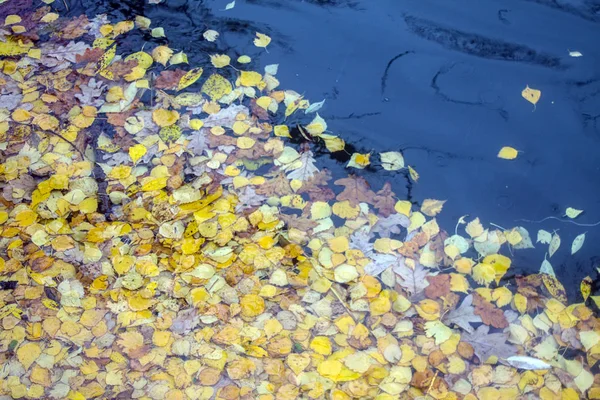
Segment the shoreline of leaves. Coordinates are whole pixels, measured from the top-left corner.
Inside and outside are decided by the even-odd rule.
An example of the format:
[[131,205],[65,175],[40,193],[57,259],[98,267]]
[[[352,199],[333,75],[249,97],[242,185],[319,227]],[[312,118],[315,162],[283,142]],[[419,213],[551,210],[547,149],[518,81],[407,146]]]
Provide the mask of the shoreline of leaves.
[[[7,289],[0,290],[1,350],[5,368],[0,380],[0,393],[17,398],[213,398],[389,398],[427,396],[438,399],[515,398],[532,394],[541,398],[598,398],[600,389],[593,373],[600,349],[600,334],[595,314],[583,303],[569,305],[560,283],[549,273],[517,278],[514,291],[499,284],[512,261],[499,253],[504,245],[517,249],[533,246],[526,228],[486,229],[477,218],[465,224],[465,236],[446,234],[435,221],[445,202],[429,199],[416,211],[410,202],[397,199],[388,183],[376,192],[357,174],[333,181],[343,191],[333,192],[330,172],[319,169],[308,144],[289,146],[290,126],[280,122],[300,111],[316,112],[322,103],[312,105],[297,92],[278,89],[277,68],[269,65],[263,73],[241,70],[233,83],[217,72],[232,62],[227,55],[213,55],[203,68],[185,66],[188,57],[164,45],[125,56],[119,54],[115,39],[133,29],[150,29],[151,21],[143,17],[111,24],[105,16],[64,20],[44,6],[31,14],[13,17],[5,23],[0,44],[2,59],[1,89],[2,188],[0,273]],[[344,140],[328,132],[326,122],[317,114],[310,123],[296,125],[308,141],[321,140],[331,152],[344,149]],[[400,152],[381,153],[382,168],[394,171],[405,167]],[[360,169],[370,164],[369,154],[354,153],[348,166]],[[255,40],[265,49],[269,41],[260,33]],[[143,91],[150,91],[151,104],[142,102]],[[563,357],[567,349],[587,357]],[[205,40],[219,40],[212,31]],[[48,38],[38,32],[56,32]],[[408,166],[414,180],[419,175]]]

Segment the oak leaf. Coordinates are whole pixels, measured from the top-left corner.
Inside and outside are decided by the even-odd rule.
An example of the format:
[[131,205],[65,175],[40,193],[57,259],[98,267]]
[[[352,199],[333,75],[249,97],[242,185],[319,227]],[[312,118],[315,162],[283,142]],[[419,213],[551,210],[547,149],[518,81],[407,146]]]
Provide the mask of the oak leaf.
[[336,180],[334,184],[344,186],[344,190],[336,196],[336,200],[341,201],[348,200],[355,206],[362,201],[373,205],[376,194],[370,189],[368,182],[362,177],[351,175],[349,177]]
[[500,328],[502,329],[508,327],[509,324],[502,310],[496,307],[490,302],[485,299],[479,294],[475,293],[473,296],[473,304],[475,307],[474,313],[480,316],[484,324],[492,326],[496,328]]
[[381,190],[379,190],[374,198],[374,205],[382,216],[387,217],[396,212],[394,207],[396,203],[395,194],[392,190],[391,184],[388,182],[386,182]]

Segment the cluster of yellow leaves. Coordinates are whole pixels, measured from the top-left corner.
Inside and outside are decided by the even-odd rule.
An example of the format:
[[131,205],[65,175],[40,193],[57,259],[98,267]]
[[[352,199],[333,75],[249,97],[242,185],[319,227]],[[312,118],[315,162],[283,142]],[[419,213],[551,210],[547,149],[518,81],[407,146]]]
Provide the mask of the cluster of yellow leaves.
[[[127,65],[120,64],[114,39],[135,28],[150,29],[151,22],[143,17],[102,26],[94,33],[84,19],[60,20],[43,7],[34,14],[41,30],[50,22],[60,23],[70,35],[95,35],[91,58],[56,73],[38,60],[19,65],[16,57],[51,48],[50,43],[19,37],[21,16],[10,16],[5,23],[15,33],[0,44],[4,77],[1,87],[23,90],[17,105],[0,108],[2,135],[0,239],[0,350],[6,365],[0,377],[0,394],[17,398],[95,398],[212,399],[375,398],[385,400],[402,396],[458,399],[539,397],[543,399],[600,398],[600,385],[592,372],[600,358],[600,323],[585,303],[568,304],[564,288],[552,274],[544,273],[518,279],[510,289],[501,283],[512,262],[500,252],[503,245],[518,249],[531,247],[529,233],[521,226],[509,230],[485,228],[478,219],[462,221],[465,233],[450,236],[436,223],[445,201],[426,198],[417,210],[410,201],[398,200],[388,184],[375,194],[363,178],[352,175],[329,184],[330,174],[318,168],[309,147],[295,148],[287,141],[293,131],[287,124],[271,125],[274,116],[288,117],[299,110],[311,111],[310,102],[294,91],[277,89],[276,68],[240,72],[234,83],[214,71],[202,83],[198,93],[188,89],[202,78],[203,69],[228,67],[232,61],[228,55],[213,55],[210,65],[179,72],[160,68],[185,62],[187,58],[165,46],[120,57]],[[319,115],[296,127],[306,140],[322,141],[331,152],[344,150],[344,140],[327,132],[327,123]],[[149,87],[157,70],[165,86],[148,105],[138,100],[138,91]],[[381,168],[394,172],[406,166],[400,152],[380,153]],[[102,133],[86,148],[90,132],[100,130],[98,113],[114,128],[115,134]],[[354,153],[348,165],[361,170],[371,164],[370,154]],[[272,39],[258,32],[254,45],[266,48]],[[88,99],[87,95],[98,82],[109,87]],[[553,255],[561,240],[556,234],[548,240]],[[206,40],[218,40],[217,32],[205,31]],[[589,281],[581,288],[594,302]],[[578,351],[577,357],[563,355],[568,348]],[[416,181],[419,175],[409,166],[409,175]],[[62,98],[78,99],[64,106]],[[259,175],[263,165],[272,170]]]

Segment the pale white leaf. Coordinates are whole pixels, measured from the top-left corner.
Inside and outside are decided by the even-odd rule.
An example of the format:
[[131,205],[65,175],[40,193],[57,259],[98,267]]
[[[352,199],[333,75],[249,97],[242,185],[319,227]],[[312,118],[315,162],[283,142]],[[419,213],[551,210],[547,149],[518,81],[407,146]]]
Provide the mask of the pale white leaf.
[[152,37],[157,38],[165,37],[164,28],[160,27],[158,27],[152,29],[151,34]]
[[576,252],[580,250],[584,243],[586,234],[582,233],[576,237],[572,243],[571,250],[571,254],[575,254]]
[[531,370],[544,370],[551,369],[552,366],[541,360],[536,358],[525,356],[511,356],[505,360],[513,367],[518,369]]
[[550,232],[543,230],[539,230],[537,236],[537,242],[544,244],[549,244],[552,238],[552,234]]
[[272,75],[276,75],[278,71],[279,64],[271,64],[266,66],[265,67],[264,69],[265,73]]
[[217,31],[213,30],[208,30],[203,33],[203,37],[208,41],[213,42],[218,38],[219,34]]
[[326,100],[325,99],[321,101],[316,103],[311,104],[305,111],[305,114],[309,114],[317,111],[321,109],[323,106]]
[[583,211],[584,210],[577,209],[570,207],[568,207],[565,212],[565,215],[570,218],[573,219],[580,215]]
[[229,10],[234,8],[236,4],[236,1],[235,0],[229,3],[225,6],[225,10]]
[[515,249],[523,249],[534,248],[529,233],[524,227],[520,226],[515,228],[516,231],[518,231],[522,238],[520,242],[515,245],[514,246]]
[[584,55],[581,52],[577,51],[569,51],[569,56],[574,57],[581,57]]
[[554,233],[550,242],[549,247],[549,257],[553,257],[551,256],[557,251],[560,246],[561,242],[560,236],[556,233]]
[[542,274],[546,274],[554,277],[556,276],[553,268],[550,262],[546,259],[542,262],[541,267],[539,272]]

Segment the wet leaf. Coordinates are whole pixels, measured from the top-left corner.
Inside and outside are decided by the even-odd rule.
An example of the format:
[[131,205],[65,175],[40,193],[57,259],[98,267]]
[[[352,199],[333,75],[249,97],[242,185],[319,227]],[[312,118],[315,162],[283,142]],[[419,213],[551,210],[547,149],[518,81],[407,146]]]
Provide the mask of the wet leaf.
[[552,236],[549,246],[549,257],[553,256],[560,246],[561,242],[561,240],[560,236],[556,233],[555,232]]
[[568,207],[565,212],[565,215],[572,219],[577,218],[583,211],[584,210],[580,210],[570,207]]
[[511,147],[502,147],[498,154],[498,157],[504,159],[511,160],[515,159],[518,155],[518,151],[515,149]]
[[576,252],[580,250],[584,243],[586,235],[584,232],[576,237],[575,238],[572,243],[571,248],[571,254],[575,254]]
[[540,99],[541,95],[541,91],[537,89],[529,88],[531,87],[527,86],[526,87],[521,93],[523,98],[534,105],[535,106]]
[[269,45],[271,41],[270,37],[264,34],[257,32],[256,33],[256,37],[254,40],[254,44],[256,47],[265,48]]
[[405,167],[403,155],[399,152],[384,152],[380,153],[380,157],[382,166],[385,170],[391,171],[395,171]]
[[177,90],[180,91],[196,82],[199,79],[203,72],[203,68],[194,68],[181,77],[178,84]]
[[438,214],[442,211],[443,205],[445,204],[446,200],[425,199],[422,204],[421,208],[421,212],[426,215],[432,217]]

